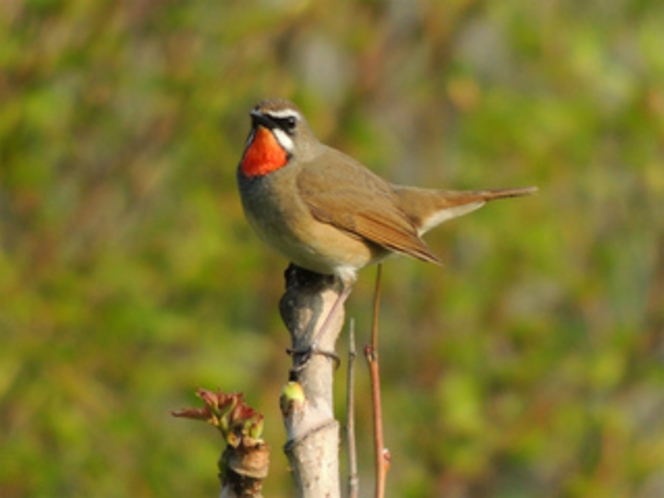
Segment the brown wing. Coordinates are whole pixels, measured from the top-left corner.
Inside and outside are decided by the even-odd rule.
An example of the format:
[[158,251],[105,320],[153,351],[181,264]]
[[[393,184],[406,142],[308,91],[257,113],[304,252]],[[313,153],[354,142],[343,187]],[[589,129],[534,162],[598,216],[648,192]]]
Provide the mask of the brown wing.
[[316,161],[303,167],[298,175],[297,182],[298,193],[318,221],[330,224],[346,232],[374,243],[390,250],[402,253],[428,262],[441,263],[438,259],[418,236],[416,227],[400,208],[390,185],[379,177],[351,158],[331,148],[325,148],[325,161]]

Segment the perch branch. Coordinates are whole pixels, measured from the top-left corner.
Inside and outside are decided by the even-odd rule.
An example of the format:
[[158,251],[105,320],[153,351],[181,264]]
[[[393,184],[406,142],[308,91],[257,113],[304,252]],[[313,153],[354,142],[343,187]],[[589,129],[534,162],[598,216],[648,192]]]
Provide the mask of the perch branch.
[[[287,434],[287,440],[284,450],[289,460],[296,486],[296,496],[303,498],[314,498],[325,497],[336,498],[340,496],[338,451],[339,445],[339,424],[334,417],[333,406],[333,375],[335,363],[333,354],[314,354],[306,359],[306,364],[302,365],[302,356],[294,354],[288,382],[282,394],[281,407]],[[320,337],[316,333],[327,318],[340,293],[338,284],[332,277],[317,274],[291,265],[286,272],[286,291],[280,302],[280,309],[283,320],[291,335],[292,351],[309,351],[315,338],[317,350],[332,353],[343,323],[344,311],[342,306],[335,313]]]

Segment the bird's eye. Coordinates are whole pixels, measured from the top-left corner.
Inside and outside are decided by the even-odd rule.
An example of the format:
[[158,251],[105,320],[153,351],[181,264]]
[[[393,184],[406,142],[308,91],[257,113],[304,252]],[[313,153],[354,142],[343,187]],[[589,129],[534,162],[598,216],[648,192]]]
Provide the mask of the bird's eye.
[[285,117],[273,118],[273,119],[279,127],[284,131],[290,135],[294,134],[297,124],[297,116],[283,116]]

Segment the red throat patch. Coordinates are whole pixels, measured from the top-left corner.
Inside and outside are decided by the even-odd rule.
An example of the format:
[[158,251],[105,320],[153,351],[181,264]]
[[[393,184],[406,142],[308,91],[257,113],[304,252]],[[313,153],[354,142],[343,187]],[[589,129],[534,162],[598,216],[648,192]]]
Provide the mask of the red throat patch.
[[288,161],[288,157],[286,152],[275,138],[272,132],[263,126],[259,126],[256,131],[252,141],[247,148],[243,157],[241,164],[241,170],[244,175],[248,177],[262,176],[281,168],[286,165]]

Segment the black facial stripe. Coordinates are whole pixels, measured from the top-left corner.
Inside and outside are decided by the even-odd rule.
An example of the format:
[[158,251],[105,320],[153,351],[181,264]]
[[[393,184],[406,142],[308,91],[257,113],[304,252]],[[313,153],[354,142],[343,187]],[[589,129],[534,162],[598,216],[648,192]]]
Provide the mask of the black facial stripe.
[[274,123],[274,125],[290,135],[293,135],[297,124],[297,120],[295,116],[275,117],[277,116],[268,115],[269,119]]
[[253,126],[262,125],[270,129],[275,128],[276,124],[272,117],[268,115],[258,112],[252,112],[251,115]]

